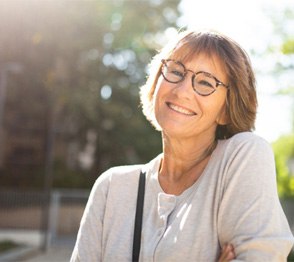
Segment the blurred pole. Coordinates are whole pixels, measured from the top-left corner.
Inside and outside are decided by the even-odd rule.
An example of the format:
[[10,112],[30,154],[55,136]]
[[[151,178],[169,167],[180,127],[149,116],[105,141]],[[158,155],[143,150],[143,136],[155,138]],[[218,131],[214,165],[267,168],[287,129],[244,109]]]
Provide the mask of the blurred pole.
[[290,175],[294,176],[294,157],[289,157],[291,158],[287,161],[287,165],[289,169]]
[[4,148],[4,129],[3,124],[4,112],[4,108],[6,97],[7,79],[7,74],[5,68],[1,68],[0,78],[0,167],[3,167]]
[[4,157],[4,116],[6,97],[7,83],[8,74],[9,72],[16,73],[20,73],[23,69],[22,65],[20,63],[14,62],[10,62],[8,63],[0,64],[0,167],[4,166],[3,165]]
[[49,94],[49,109],[48,116],[49,114],[48,121],[48,129],[46,145],[45,173],[44,178],[44,202],[42,216],[43,242],[41,248],[43,252],[47,251],[51,243],[52,235],[50,231],[50,216],[51,194],[53,178],[53,172],[54,152],[54,148],[55,126],[54,112],[53,103],[53,99],[51,94]]

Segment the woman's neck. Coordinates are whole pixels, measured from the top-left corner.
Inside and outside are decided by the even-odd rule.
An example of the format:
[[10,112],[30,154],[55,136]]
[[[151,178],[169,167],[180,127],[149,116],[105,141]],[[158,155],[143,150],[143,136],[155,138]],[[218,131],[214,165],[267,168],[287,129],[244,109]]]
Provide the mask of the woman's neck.
[[175,141],[177,140],[171,140],[167,137],[163,137],[163,157],[159,173],[159,181],[163,190],[167,193],[172,194],[178,195],[194,184],[198,179],[202,173],[206,166],[210,158],[211,153],[215,149],[216,145],[216,141],[213,139],[202,139],[197,142],[195,140],[191,141],[185,140]]

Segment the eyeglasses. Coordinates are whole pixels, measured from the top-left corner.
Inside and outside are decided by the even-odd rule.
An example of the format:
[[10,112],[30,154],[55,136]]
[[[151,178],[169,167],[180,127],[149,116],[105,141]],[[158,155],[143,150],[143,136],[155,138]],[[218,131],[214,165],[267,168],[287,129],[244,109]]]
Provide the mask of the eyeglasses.
[[176,61],[171,59],[162,59],[161,73],[165,80],[171,83],[178,83],[184,80],[188,72],[190,72],[193,74],[191,79],[192,83],[193,90],[198,94],[202,96],[208,96],[215,92],[218,86],[223,86],[229,89],[229,86],[224,84],[211,74],[207,72],[203,71],[195,72],[186,68],[180,61]]

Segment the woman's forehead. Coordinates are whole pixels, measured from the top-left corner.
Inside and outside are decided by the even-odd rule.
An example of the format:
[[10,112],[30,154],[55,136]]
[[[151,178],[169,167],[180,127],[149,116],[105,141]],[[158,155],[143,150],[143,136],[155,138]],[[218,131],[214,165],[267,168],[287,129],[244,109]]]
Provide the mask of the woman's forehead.
[[[203,51],[198,50],[194,51],[194,52],[188,49],[189,50],[176,50],[172,52],[169,58],[174,60],[179,61],[189,68],[188,69],[195,71],[205,71],[210,73],[219,79],[227,84],[229,84],[229,75],[228,75],[225,63],[221,60],[217,54],[213,52],[209,52],[206,50],[201,50]],[[200,62],[202,64],[197,64]]]
[[173,50],[168,58],[168,59],[172,59],[178,61],[179,61],[185,64],[185,63],[196,61],[199,56],[204,57],[211,61],[213,61],[214,64],[218,64],[220,68],[222,68],[225,72],[226,73],[227,72],[227,68],[223,60],[220,56],[215,50],[195,47],[196,46],[192,47],[188,45],[183,45]]
[[185,64],[190,62],[197,61],[199,57],[204,58],[208,60],[213,62],[214,64],[218,64],[223,68],[224,66],[219,57],[219,56],[213,53],[205,52],[206,51],[196,52],[179,52],[175,51],[177,52],[173,52],[168,59],[172,59],[178,61],[179,61]]

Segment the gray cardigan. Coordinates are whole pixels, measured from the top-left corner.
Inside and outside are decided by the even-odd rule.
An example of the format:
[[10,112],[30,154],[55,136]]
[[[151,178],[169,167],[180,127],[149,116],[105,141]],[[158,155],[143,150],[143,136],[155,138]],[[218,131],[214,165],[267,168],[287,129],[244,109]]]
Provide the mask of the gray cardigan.
[[146,170],[146,188],[143,218],[142,241],[140,256],[140,261],[170,262],[175,261],[217,261],[222,246],[226,243],[232,243],[235,249],[236,261],[285,261],[288,254],[293,244],[293,237],[278,198],[277,191],[274,158],[269,144],[261,138],[248,132],[238,134],[227,140],[220,140],[210,159],[208,164],[197,182],[179,196],[170,195],[163,192],[158,181],[158,171],[162,155],[160,155],[145,165],[122,166],[109,169],[98,178],[91,192],[81,223],[75,247],[70,261],[86,261],[127,262],[131,261],[133,232],[137,190],[140,169]]

